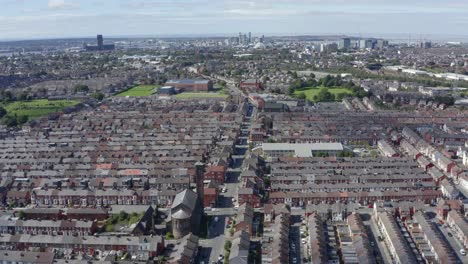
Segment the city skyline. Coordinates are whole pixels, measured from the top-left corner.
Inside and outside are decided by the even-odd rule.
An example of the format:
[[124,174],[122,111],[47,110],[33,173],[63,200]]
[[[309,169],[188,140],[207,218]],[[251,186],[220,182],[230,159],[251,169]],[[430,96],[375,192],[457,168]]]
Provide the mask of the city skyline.
[[394,1],[390,4],[383,1],[373,1],[361,0],[348,3],[338,0],[327,1],[283,0],[274,1],[258,0],[242,1],[226,0],[222,1],[194,0],[169,1],[165,0],[143,1],[124,1],[96,0],[92,1],[68,0],[1,0],[2,8],[0,12],[0,40],[48,38],[86,37],[101,33],[107,36],[166,35],[179,35],[192,34],[201,35],[224,34],[235,34],[240,31],[250,31],[254,34],[264,34],[268,35],[283,34],[299,35],[304,34],[359,34],[404,35],[425,36],[450,35],[453,39],[466,38],[459,30],[468,24],[468,3],[460,0],[441,1]]

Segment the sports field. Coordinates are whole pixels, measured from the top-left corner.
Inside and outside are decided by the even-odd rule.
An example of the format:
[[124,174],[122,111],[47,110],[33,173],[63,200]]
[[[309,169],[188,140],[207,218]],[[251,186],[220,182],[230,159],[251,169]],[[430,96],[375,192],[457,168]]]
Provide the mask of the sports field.
[[140,86],[136,86],[126,91],[119,94],[117,95],[119,96],[123,96],[123,97],[127,96],[134,97],[143,97],[152,95],[156,89],[160,87],[156,85],[138,85]]
[[30,120],[36,119],[45,116],[55,112],[59,112],[68,107],[71,107],[81,102],[77,100],[54,100],[50,101],[46,99],[41,99],[39,100],[27,101],[23,101],[8,103],[2,106],[7,110],[7,115],[11,116],[18,115],[16,116],[27,115]]
[[327,88],[329,92],[335,95],[342,93],[352,94],[352,91],[346,88],[340,87],[307,87],[309,88],[305,88],[298,90],[297,89],[294,93],[295,96],[300,95],[298,94],[303,93],[305,94],[307,99],[311,101],[313,101],[313,97],[316,95],[318,95],[319,91],[323,88]]

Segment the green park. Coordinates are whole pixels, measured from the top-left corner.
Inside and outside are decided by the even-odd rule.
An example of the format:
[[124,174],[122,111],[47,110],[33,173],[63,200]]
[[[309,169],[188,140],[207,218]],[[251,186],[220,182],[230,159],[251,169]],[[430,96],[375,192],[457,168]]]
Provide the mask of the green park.
[[300,94],[304,94],[306,98],[302,98],[307,100],[316,102],[321,101],[326,101],[321,96],[321,90],[326,89],[323,91],[327,91],[332,94],[334,98],[333,98],[329,101],[339,101],[346,95],[353,95],[353,93],[350,89],[343,87],[328,87],[320,86],[318,87],[308,87],[300,89],[294,91],[294,96],[299,97],[304,97],[304,96]]
[[144,97],[149,96],[155,93],[159,87],[160,86],[154,85],[138,85],[128,90],[118,94],[118,96],[127,97],[125,96],[134,97]]
[[81,102],[77,100],[56,100],[50,101],[46,99],[38,99],[40,100],[24,101],[18,101],[4,104],[0,105],[7,111],[7,115],[12,116],[17,116],[24,115],[28,116],[30,120],[36,119],[50,114],[55,112],[59,112],[65,109],[65,108],[73,106]]

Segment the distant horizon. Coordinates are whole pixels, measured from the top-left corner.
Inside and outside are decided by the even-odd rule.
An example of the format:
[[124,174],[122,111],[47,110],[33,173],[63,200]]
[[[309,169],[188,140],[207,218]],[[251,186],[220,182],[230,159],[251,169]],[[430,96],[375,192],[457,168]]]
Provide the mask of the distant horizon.
[[[278,33],[262,33],[252,32],[252,37],[258,37],[262,36],[269,37],[337,37],[344,36],[352,38],[380,38],[390,40],[400,40],[407,43],[409,39],[412,42],[417,42],[421,40],[426,41],[431,41],[436,42],[440,41],[447,42],[461,42],[468,41],[468,35],[446,34],[422,34],[390,33],[386,34],[378,33]],[[25,38],[0,38],[0,42],[31,41],[63,40],[84,39],[95,39],[98,34],[103,35],[105,40],[108,39],[133,39],[144,38],[148,39],[153,38],[157,39],[160,38],[228,38],[238,36],[239,32],[233,33],[189,33],[167,34],[136,34],[108,35],[104,32],[100,32],[93,35],[74,36]],[[249,32],[240,32],[246,34]]]
[[379,36],[396,35],[432,36],[445,35],[459,36],[457,39],[468,39],[468,36],[460,36],[461,29],[468,28],[468,0],[395,0],[391,1],[375,0],[356,0],[352,1],[334,0],[204,0],[50,0],[0,0],[0,40],[22,40],[68,38],[78,38],[82,36],[91,36],[98,32],[110,37],[114,36],[193,35],[227,34],[231,35],[237,32],[265,32],[265,35],[281,35],[285,32],[292,32],[287,35],[331,34],[336,35],[367,35],[371,34]]

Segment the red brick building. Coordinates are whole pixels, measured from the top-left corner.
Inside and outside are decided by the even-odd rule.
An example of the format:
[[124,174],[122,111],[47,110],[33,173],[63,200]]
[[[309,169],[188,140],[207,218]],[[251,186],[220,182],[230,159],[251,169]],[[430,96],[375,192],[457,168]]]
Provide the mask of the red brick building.
[[254,208],[258,208],[262,206],[261,199],[261,197],[257,194],[256,194],[254,189],[252,188],[240,188],[239,190],[238,197],[238,201],[240,205],[244,204],[245,203],[250,203]]
[[210,80],[196,80],[187,79],[183,80],[170,80],[165,83],[165,86],[171,86],[179,90],[184,91],[209,91],[213,90],[213,82]]
[[207,170],[204,175],[204,179],[207,180],[211,180],[218,184],[223,184],[225,180],[226,168],[225,166],[209,166],[207,169]]
[[218,188],[210,187],[212,188],[205,188],[204,191],[204,207],[215,207],[217,203],[218,192]]
[[248,90],[246,89],[257,91],[263,90],[263,86],[261,82],[257,79],[248,79],[246,80],[241,82],[240,84],[240,88]]

